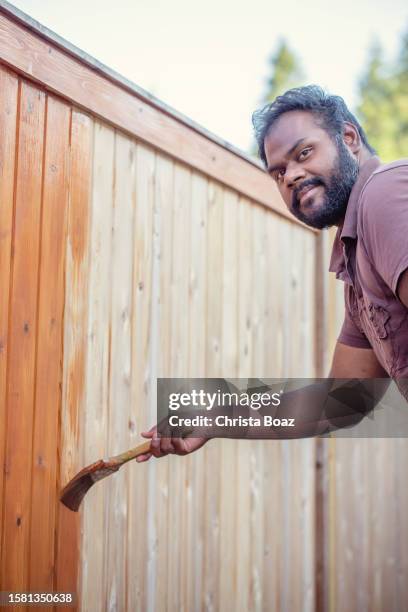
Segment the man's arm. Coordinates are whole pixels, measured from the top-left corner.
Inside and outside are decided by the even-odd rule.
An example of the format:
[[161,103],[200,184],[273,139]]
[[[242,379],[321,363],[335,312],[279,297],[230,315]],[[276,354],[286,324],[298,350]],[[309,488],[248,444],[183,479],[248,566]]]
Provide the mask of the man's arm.
[[328,377],[333,378],[345,379],[350,378],[383,378],[388,380],[385,391],[390,382],[389,377],[378,361],[373,350],[366,348],[358,348],[350,346],[337,342],[333,356],[331,368]]
[[[369,404],[371,409],[380,401],[390,384],[390,378],[377,359],[372,349],[354,347],[337,342],[333,356],[332,363],[327,379],[323,379],[317,384],[312,384],[297,391],[291,391],[284,395],[280,406],[275,413],[277,418],[295,418],[295,427],[288,430],[277,429],[268,433],[265,428],[249,428],[246,435],[250,439],[266,438],[275,439],[288,439],[310,437],[319,435],[345,427],[355,426],[366,416],[364,395],[372,397],[373,385],[372,379],[375,379],[375,398]],[[357,391],[350,394],[348,402],[343,405],[335,401],[329,401],[334,389],[346,390],[345,382],[358,378],[361,382]],[[234,416],[241,412],[234,409]],[[364,386],[364,379],[370,379]]]
[[401,275],[396,288],[396,293],[399,299],[404,305],[408,309],[408,268]]
[[[271,428],[262,432],[260,428],[249,428],[247,439],[270,439],[301,438],[319,435],[326,432],[355,424],[361,420],[364,415],[359,413],[355,415],[351,414],[335,419],[336,425],[329,419],[321,416],[322,412],[319,403],[323,404],[328,392],[320,385],[312,385],[306,390],[302,390],[298,395],[298,400],[291,401],[288,408],[282,407],[282,412],[276,415],[284,418],[294,416],[298,423],[295,429],[287,437],[277,430],[275,435]],[[353,347],[337,342],[328,379],[353,379],[377,379],[376,388],[376,395],[378,402],[387,389],[391,379],[379,363],[372,349]],[[212,436],[187,438],[158,438],[156,426],[148,432],[143,432],[143,436],[152,438],[152,452],[138,458],[138,461],[145,461],[153,455],[157,457],[165,456],[170,453],[184,455],[194,451],[201,447]],[[382,389],[378,390],[378,379],[383,379]],[[307,423],[301,423],[304,415],[308,416]],[[248,416],[248,411],[242,409],[242,416]],[[315,392],[316,404],[312,403],[313,395]],[[239,411],[234,410],[234,415],[238,415]],[[288,392],[293,397],[296,392]],[[304,405],[306,396],[308,406]],[[316,417],[312,415],[315,410]]]

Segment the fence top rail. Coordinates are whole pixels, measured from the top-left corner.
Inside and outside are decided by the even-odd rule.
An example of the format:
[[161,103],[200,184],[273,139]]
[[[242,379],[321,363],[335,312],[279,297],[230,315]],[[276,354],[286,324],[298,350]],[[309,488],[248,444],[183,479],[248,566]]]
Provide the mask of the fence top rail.
[[148,143],[159,150],[216,180],[310,231],[317,231],[301,223],[288,212],[273,182],[264,170],[260,161],[207,130],[203,127],[58,35],[5,0],[0,0],[0,62],[37,83],[49,91],[67,99],[79,107]]
[[27,28],[40,35],[45,39],[62,49],[76,59],[89,66],[113,82],[118,84],[132,92],[138,97],[147,101],[153,106],[172,116],[192,129],[221,146],[226,148],[235,154],[245,159],[250,163],[264,170],[261,162],[227,141],[219,137],[196,122],[159,99],[149,92],[136,84],[68,41],[19,9],[5,0],[0,0],[0,8],[22,24]]

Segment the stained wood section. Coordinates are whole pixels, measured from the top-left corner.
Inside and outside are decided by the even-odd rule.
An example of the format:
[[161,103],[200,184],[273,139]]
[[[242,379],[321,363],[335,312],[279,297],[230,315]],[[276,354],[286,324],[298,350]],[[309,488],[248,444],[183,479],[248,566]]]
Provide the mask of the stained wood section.
[[[91,118],[73,109],[71,116],[70,171],[69,184],[69,203],[66,226],[67,235],[66,246],[64,325],[64,352],[60,434],[60,467],[58,490],[80,470],[84,463],[83,452],[80,446],[80,435],[83,429],[85,392],[85,371],[88,334],[87,324],[88,318],[88,286],[90,251],[89,245],[93,136],[93,122]],[[57,502],[58,522],[58,535],[56,557],[56,591],[75,592],[79,586],[80,526],[80,516],[71,512],[63,505]]]
[[5,450],[7,419],[7,359],[9,351],[9,337],[8,330],[10,307],[10,291],[14,205],[16,140],[18,112],[18,82],[16,77],[4,69],[0,68],[0,115],[0,173],[0,231],[0,274],[2,293],[0,313],[0,460],[1,464],[0,475],[0,490],[2,494],[2,499],[0,505],[0,527],[3,523],[3,486],[5,471]]
[[20,94],[20,111],[18,133],[18,156],[17,160],[13,252],[10,302],[12,306],[9,316],[9,345],[7,383],[7,426],[6,439],[3,525],[2,540],[2,585],[9,591],[29,590],[30,502],[32,458],[32,437],[36,388],[36,360],[38,301],[38,278],[41,232],[41,206],[44,139],[45,95],[27,83],[22,83]]
[[298,223],[288,212],[271,179],[259,168],[196,131],[170,114],[156,108],[149,101],[138,96],[113,82],[71,55],[17,23],[0,9],[0,60],[54,92],[148,143],[177,159],[190,165],[211,177],[256,200],[294,222]]
[[[30,573],[29,589],[34,590],[40,585],[45,585],[46,590],[52,590],[53,584],[54,555],[55,507],[54,497],[57,484],[57,454],[63,356],[62,337],[64,294],[65,237],[68,196],[67,182],[70,120],[70,107],[48,96],[46,116],[46,137],[44,157],[41,234],[39,291],[38,300],[38,329],[34,420],[33,425],[33,451],[31,516]],[[44,533],[41,524],[45,524],[49,527]]]
[[[86,117],[78,134],[78,114],[71,120],[71,107],[57,98],[49,95],[1,69],[1,125],[2,138],[0,164],[2,171],[1,190],[1,267],[8,263],[9,271],[2,268],[1,289],[6,298],[1,310],[2,335],[6,360],[1,360],[1,427],[0,434],[2,510],[1,583],[3,589],[22,591],[52,591],[58,589],[77,590],[79,546],[79,518],[62,512],[58,500],[60,486],[78,467],[76,448],[79,442],[79,413],[84,364],[82,353],[76,355],[71,336],[86,310],[80,306],[87,301],[83,270],[77,295],[78,275],[72,274],[72,254],[77,266],[88,251],[86,240],[86,214],[89,208],[87,200],[81,196],[89,179],[90,148],[84,150]],[[69,288],[78,300],[75,304],[77,316],[73,315],[72,302],[66,299],[66,273],[70,281]],[[82,334],[76,349],[86,344]],[[83,208],[74,210],[78,200]],[[72,227],[75,214],[77,227]],[[69,200],[73,210],[69,216]],[[65,400],[69,407],[69,415],[65,408]],[[82,163],[76,163],[82,153]],[[75,229],[75,238],[69,233]]]

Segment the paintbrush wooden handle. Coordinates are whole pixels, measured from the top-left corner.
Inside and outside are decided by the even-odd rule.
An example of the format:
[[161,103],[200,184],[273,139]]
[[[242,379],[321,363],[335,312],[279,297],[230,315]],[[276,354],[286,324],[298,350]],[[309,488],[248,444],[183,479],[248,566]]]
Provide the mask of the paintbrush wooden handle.
[[125,463],[132,460],[141,455],[149,452],[150,448],[151,441],[150,439],[145,442],[141,444],[134,448],[124,452],[116,456],[109,458],[108,462],[118,465],[119,467]]
[[[150,451],[151,438],[145,442],[132,449],[131,449],[113,457],[111,457],[105,462],[107,463],[118,466],[118,469],[125,463],[134,459],[137,457]],[[193,429],[187,429],[183,437],[186,437],[194,431]]]

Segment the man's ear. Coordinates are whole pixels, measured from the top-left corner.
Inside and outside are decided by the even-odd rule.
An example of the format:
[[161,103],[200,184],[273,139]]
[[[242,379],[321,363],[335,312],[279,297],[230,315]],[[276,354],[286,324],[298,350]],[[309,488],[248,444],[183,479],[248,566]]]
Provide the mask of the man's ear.
[[352,123],[346,122],[345,121],[343,129],[343,140],[345,144],[350,150],[353,154],[357,154],[361,150],[362,146],[361,138],[357,129]]

